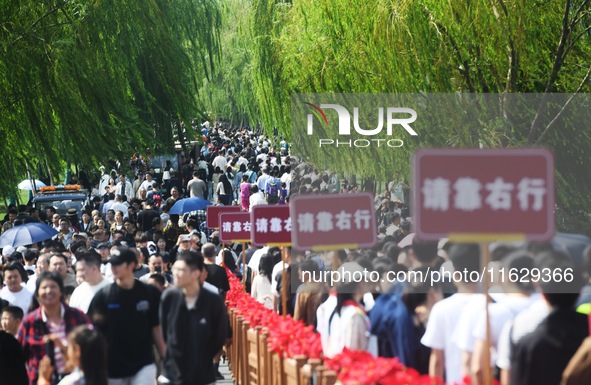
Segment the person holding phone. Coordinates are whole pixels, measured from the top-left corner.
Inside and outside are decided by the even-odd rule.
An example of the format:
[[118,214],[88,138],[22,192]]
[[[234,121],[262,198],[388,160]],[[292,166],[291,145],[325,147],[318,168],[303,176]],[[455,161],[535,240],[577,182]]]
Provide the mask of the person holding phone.
[[[67,366],[72,368],[72,372],[61,380],[58,385],[108,385],[107,370],[107,348],[105,339],[100,333],[84,325],[75,328],[68,336],[68,343],[66,348],[67,354]],[[39,377],[37,385],[42,385],[49,384],[54,370],[48,357],[46,356],[40,361]]]
[[159,254],[154,254],[149,257],[148,264],[149,272],[138,279],[143,282],[148,283],[150,277],[154,274],[160,274],[164,276],[168,282],[168,283],[172,283],[172,278],[171,274],[163,270],[164,264],[162,256]]

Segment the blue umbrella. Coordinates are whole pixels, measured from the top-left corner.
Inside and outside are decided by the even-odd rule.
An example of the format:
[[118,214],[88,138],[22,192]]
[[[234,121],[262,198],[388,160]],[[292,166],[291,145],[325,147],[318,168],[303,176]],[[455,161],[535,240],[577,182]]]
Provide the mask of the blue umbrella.
[[29,223],[26,223],[12,228],[4,232],[0,237],[0,247],[12,246],[14,247],[28,245],[43,241],[49,239],[58,234],[58,231],[51,227],[43,223],[37,222],[33,222]]
[[188,212],[200,210],[205,210],[207,206],[212,205],[212,202],[202,198],[196,197],[194,198],[188,198],[182,199],[176,202],[172,207],[169,212],[169,214],[182,214]]

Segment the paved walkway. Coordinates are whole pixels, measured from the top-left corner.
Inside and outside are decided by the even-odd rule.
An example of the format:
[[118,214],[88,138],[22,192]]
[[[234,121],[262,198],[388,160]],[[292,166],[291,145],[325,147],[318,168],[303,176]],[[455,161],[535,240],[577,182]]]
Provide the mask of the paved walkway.
[[216,384],[227,385],[233,385],[234,383],[229,369],[228,362],[228,361],[222,362],[224,361],[220,362],[219,370],[221,374],[225,377],[225,380],[221,381],[216,381]]

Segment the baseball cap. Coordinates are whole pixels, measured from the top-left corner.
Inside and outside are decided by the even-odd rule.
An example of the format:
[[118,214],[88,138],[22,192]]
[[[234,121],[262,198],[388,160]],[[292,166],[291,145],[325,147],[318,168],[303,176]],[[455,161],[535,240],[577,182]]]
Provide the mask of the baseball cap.
[[110,246],[108,242],[102,242],[98,244],[96,248],[99,249],[104,247],[109,248]]
[[124,263],[129,263],[133,262],[137,263],[137,259],[136,255],[133,250],[127,247],[115,247],[111,252],[108,262],[112,265],[120,265]]

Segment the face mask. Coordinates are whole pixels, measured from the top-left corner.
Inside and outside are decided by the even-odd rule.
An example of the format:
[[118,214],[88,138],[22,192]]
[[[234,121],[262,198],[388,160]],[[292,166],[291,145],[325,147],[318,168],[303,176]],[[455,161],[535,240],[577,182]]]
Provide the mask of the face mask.
[[155,268],[155,272],[157,273],[161,273],[162,271],[162,267],[160,266],[156,266]]

